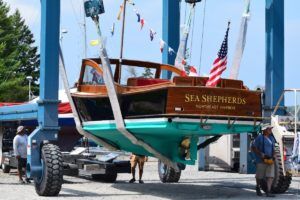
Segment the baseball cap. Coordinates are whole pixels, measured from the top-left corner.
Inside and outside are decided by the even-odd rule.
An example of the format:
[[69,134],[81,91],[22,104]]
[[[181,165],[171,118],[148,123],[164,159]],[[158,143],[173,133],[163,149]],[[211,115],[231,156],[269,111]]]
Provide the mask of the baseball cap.
[[24,130],[24,126],[19,126],[17,129],[17,133],[19,133],[23,131]]
[[268,123],[263,125],[262,124],[261,130],[263,131],[269,128],[273,129],[272,128],[274,127],[270,124]]

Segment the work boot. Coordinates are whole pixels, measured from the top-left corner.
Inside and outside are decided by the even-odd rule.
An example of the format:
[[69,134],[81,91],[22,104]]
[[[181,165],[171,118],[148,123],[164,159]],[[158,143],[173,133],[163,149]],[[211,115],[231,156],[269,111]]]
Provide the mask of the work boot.
[[275,197],[275,195],[270,192],[266,192],[266,197]]
[[133,178],[129,181],[129,183],[133,183],[137,180],[134,178]]
[[262,191],[261,193],[260,187],[257,186],[256,188],[256,192],[257,196],[262,196]]

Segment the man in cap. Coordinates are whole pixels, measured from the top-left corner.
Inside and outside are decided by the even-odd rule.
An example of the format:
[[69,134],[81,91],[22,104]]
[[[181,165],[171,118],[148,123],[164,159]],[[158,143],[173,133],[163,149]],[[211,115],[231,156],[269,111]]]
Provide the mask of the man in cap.
[[271,193],[271,188],[274,176],[275,175],[274,156],[275,139],[273,135],[272,134],[272,129],[273,127],[269,124],[265,124],[262,128],[262,134],[258,135],[255,139],[251,147],[253,152],[255,153],[256,163],[256,192],[258,196],[262,196],[261,190],[260,189],[260,185],[263,179],[265,178],[267,183],[267,187],[266,196],[269,197],[275,197],[275,195]]
[[[25,167],[26,169],[27,159],[27,135],[25,134],[25,130],[24,126],[20,126],[17,128],[17,132],[15,138],[14,136],[13,145],[14,152],[18,162],[18,170],[19,182],[21,183],[25,183],[23,180],[22,175],[22,171]],[[30,183],[30,180],[27,178],[25,179],[27,183]]]

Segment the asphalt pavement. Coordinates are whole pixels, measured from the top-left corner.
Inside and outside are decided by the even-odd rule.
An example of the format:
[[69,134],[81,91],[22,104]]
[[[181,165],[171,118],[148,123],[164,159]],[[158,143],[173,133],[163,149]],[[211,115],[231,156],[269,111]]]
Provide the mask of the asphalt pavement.
[[[49,197],[39,197],[35,191],[34,184],[19,184],[17,180],[16,171],[12,170],[10,174],[4,174],[0,171],[0,199],[6,200],[11,199],[25,200],[30,199],[75,199],[80,200],[85,199],[116,199],[120,200],[135,199],[141,200],[166,199],[251,199],[271,199],[264,197],[257,197],[255,193],[255,182],[254,175],[247,175],[234,173],[216,172],[198,172],[196,166],[188,166],[186,170],[182,172],[181,178],[179,183],[164,184],[160,182],[157,170],[157,162],[151,161],[146,163],[144,177],[144,184],[135,183],[131,184],[127,182],[131,179],[130,174],[122,174],[118,175],[117,182],[113,184],[108,183],[96,182],[88,178],[64,177],[64,183],[61,191],[58,197],[53,198]],[[294,177],[289,191],[283,194],[277,195],[275,199],[300,199],[299,191],[300,185],[300,177]]]

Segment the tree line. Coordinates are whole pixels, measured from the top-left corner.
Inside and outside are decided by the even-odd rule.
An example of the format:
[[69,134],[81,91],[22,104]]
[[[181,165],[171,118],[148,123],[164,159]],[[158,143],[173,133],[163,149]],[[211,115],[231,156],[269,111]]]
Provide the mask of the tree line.
[[39,73],[40,57],[38,53],[38,48],[34,44],[35,42],[34,37],[28,26],[25,24],[25,20],[21,17],[20,12],[17,10],[10,15],[10,7],[2,0],[0,0],[0,102],[23,102],[28,101],[28,94],[29,90],[28,81],[25,77],[32,76],[32,82],[31,87],[33,95],[38,95],[39,91]]

